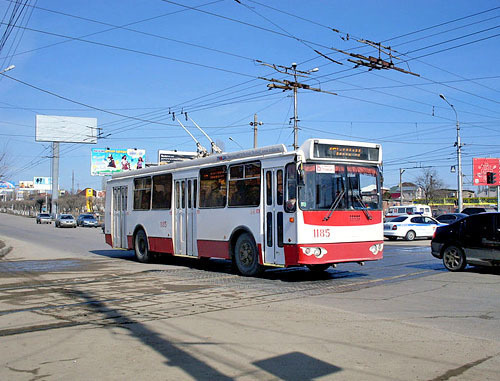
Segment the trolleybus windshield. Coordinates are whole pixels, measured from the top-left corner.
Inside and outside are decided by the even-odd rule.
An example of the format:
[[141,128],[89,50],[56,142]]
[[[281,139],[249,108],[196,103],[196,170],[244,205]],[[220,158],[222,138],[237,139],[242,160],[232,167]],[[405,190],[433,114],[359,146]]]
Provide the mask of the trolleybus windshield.
[[303,210],[311,211],[314,210],[330,210],[333,204],[336,204],[335,210],[351,210],[355,209],[362,210],[379,210],[381,206],[380,177],[379,170],[375,167],[351,165],[315,164],[304,164],[304,185],[299,187],[299,207]]

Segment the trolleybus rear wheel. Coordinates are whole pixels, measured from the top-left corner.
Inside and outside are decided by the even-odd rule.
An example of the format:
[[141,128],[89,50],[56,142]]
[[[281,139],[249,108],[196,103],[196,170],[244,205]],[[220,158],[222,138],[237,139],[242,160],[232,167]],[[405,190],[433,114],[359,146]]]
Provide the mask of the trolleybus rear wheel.
[[134,241],[134,247],[135,255],[138,261],[144,263],[149,262],[151,258],[151,254],[149,250],[147,237],[145,232],[141,229],[136,233]]
[[238,237],[235,247],[234,259],[237,267],[239,271],[242,275],[249,276],[255,276],[261,273],[263,270],[262,266],[259,264],[258,257],[257,249],[254,241],[250,235],[245,233]]

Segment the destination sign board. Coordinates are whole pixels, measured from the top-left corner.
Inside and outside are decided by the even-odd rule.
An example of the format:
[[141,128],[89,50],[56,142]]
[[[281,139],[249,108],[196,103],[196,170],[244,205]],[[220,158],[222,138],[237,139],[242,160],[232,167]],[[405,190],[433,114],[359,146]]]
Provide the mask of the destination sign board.
[[318,143],[314,143],[314,157],[319,158],[360,160],[377,162],[379,159],[379,148],[375,148],[359,146],[351,146],[334,144]]

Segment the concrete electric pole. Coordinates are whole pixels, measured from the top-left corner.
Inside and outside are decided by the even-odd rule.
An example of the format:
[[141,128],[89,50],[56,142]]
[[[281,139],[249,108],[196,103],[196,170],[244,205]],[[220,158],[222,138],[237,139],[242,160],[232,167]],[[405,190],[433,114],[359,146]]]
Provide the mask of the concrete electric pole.
[[299,88],[318,92],[327,93],[333,95],[338,95],[335,93],[326,91],[316,88],[311,87],[307,84],[297,82],[297,76],[308,78],[310,74],[319,70],[317,67],[307,71],[297,70],[297,63],[292,63],[290,67],[265,63],[261,61],[257,60],[258,63],[272,68],[280,73],[293,76],[294,81],[284,80],[280,80],[272,78],[271,79],[260,77],[258,78],[271,82],[266,86],[270,89],[281,89],[284,91],[293,90],[294,98],[294,149],[298,149],[298,123],[297,96]]
[[460,135],[460,128],[457,111],[454,106],[450,103],[448,101],[443,94],[439,94],[440,98],[444,100],[453,110],[455,114],[456,118],[456,126],[457,136],[455,144],[457,148],[457,194],[458,192],[457,199],[457,206],[459,214],[463,208],[463,190],[462,192],[463,184],[462,168],[461,149],[462,145]]
[[258,114],[254,114],[254,121],[249,123],[251,127],[252,126],[253,126],[254,136],[254,148],[257,148],[257,126],[259,125],[263,125],[263,122],[258,122],[257,115]]

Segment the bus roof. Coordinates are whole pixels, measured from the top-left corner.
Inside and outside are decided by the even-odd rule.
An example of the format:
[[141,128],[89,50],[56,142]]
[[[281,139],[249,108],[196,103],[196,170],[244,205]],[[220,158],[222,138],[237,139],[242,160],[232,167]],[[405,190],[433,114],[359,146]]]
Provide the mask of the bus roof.
[[167,170],[173,170],[219,163],[241,159],[258,159],[268,155],[287,155],[298,154],[303,160],[328,161],[334,160],[338,161],[377,164],[382,163],[381,148],[379,144],[363,142],[348,141],[328,139],[306,139],[297,151],[288,151],[284,144],[275,145],[232,152],[226,152],[205,157],[175,162],[169,164],[143,168],[143,169],[116,173],[112,175],[112,179],[118,179],[133,176],[144,175]]
[[112,179],[116,179],[131,176],[153,173],[159,171],[181,169],[181,168],[196,167],[208,164],[213,164],[233,160],[249,158],[253,158],[257,159],[266,155],[287,153],[288,152],[284,144],[275,145],[240,151],[215,154],[205,157],[175,162],[168,164],[159,166],[149,167],[142,169],[132,171],[120,172],[112,175]]

